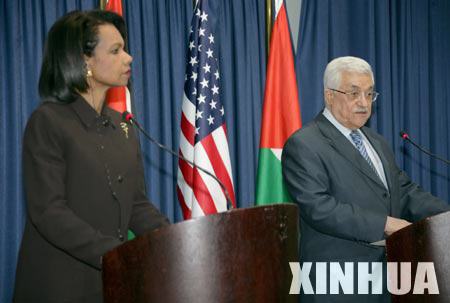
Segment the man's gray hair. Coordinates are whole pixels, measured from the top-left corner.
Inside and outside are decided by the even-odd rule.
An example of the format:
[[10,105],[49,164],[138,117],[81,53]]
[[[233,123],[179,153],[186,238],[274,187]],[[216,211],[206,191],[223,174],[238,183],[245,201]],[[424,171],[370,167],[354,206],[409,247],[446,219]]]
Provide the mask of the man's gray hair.
[[338,89],[341,83],[341,76],[343,71],[351,72],[355,72],[363,74],[370,74],[373,82],[374,80],[373,72],[370,65],[364,60],[357,57],[348,56],[344,57],[340,57],[336,58],[329,62],[325,70],[324,75],[324,89],[331,88]]

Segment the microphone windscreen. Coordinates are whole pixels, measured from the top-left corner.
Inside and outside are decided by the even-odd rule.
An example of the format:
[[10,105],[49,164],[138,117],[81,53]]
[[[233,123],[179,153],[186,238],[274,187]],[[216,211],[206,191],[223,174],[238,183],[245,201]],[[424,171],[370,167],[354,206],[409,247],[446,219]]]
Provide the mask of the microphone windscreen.
[[122,120],[126,122],[129,122],[132,118],[133,120],[133,115],[127,111],[124,111],[122,114]]
[[405,132],[402,130],[399,134],[401,138],[406,140],[409,139],[409,135]]

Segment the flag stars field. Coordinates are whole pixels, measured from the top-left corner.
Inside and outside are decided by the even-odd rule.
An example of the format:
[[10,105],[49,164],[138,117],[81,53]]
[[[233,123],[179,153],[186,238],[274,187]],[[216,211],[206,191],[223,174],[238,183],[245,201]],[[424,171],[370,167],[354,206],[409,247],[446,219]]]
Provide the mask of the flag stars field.
[[202,88],[208,87],[208,85],[209,81],[204,78],[203,79],[200,83],[202,86]]
[[207,19],[208,15],[204,12],[203,12],[200,17],[202,22],[207,21]]
[[197,99],[199,102],[199,104],[205,103],[206,96],[205,96],[201,94],[200,95]]
[[211,89],[211,90],[213,94],[214,95],[219,93],[219,87],[218,87],[214,84],[212,88]]
[[197,79],[198,74],[194,72],[192,72],[192,74],[190,78],[193,79],[194,83]]
[[206,63],[203,67],[203,68],[205,72],[206,73],[210,72],[210,70],[211,66]]
[[189,63],[193,66],[198,63],[197,58],[196,56],[192,57],[191,58],[191,59]]

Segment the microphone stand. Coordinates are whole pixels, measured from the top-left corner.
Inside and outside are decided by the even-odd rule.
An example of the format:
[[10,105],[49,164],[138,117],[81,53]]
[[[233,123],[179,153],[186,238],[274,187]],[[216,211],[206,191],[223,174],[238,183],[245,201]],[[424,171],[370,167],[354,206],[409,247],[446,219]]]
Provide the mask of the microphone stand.
[[448,165],[450,165],[450,161],[439,156],[433,153],[432,153],[426,149],[412,141],[407,133],[403,131],[400,131],[400,137],[404,140],[410,143],[418,149],[424,153],[434,158],[443,162]]

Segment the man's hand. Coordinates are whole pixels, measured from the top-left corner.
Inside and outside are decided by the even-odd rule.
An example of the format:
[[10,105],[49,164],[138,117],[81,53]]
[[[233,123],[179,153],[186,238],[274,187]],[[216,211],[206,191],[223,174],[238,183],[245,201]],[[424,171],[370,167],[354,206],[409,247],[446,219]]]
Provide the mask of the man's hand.
[[388,216],[387,217],[387,218],[384,231],[387,236],[389,236],[393,233],[407,226],[412,224],[411,222],[401,219]]

